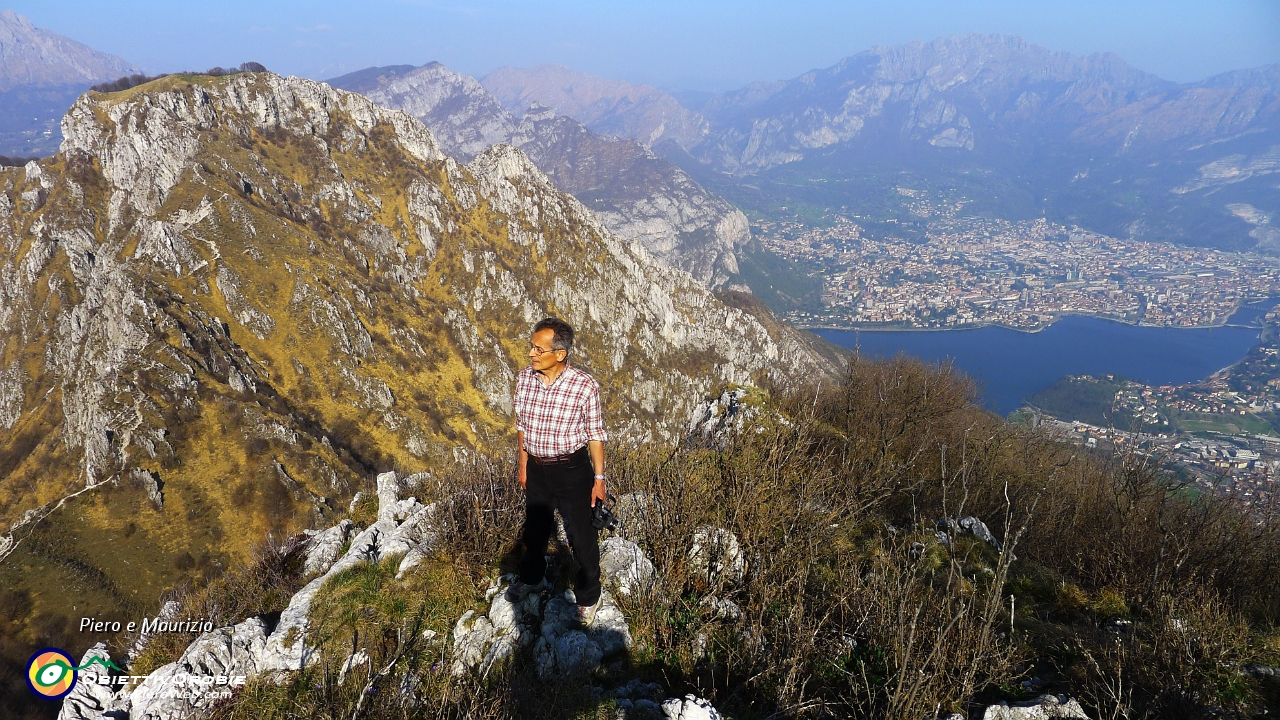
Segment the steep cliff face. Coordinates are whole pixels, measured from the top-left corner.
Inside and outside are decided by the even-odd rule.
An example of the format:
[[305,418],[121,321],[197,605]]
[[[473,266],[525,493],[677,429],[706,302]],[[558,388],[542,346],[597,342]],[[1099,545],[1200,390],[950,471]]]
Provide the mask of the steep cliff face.
[[49,160],[0,171],[0,489],[0,584],[32,592],[37,613],[77,602],[80,613],[119,611],[152,603],[164,587],[240,560],[265,532],[296,530],[330,514],[377,469],[424,470],[462,447],[510,443],[512,380],[525,360],[528,326],[546,314],[560,314],[580,329],[574,360],[595,374],[606,388],[606,412],[614,436],[642,440],[678,433],[699,396],[720,382],[749,382],[767,372],[783,380],[829,373],[833,367],[795,332],[723,303],[686,274],[657,265],[641,246],[618,239],[511,146],[492,147],[465,166],[446,156],[420,121],[320,83],[262,73],[221,78],[173,76],[121,93],[84,95],[65,118],[62,151]]
[[541,65],[533,68],[502,67],[488,74],[481,81],[482,85],[510,110],[520,112],[535,103],[551,107],[557,114],[567,115],[583,123],[593,131],[608,135],[632,138],[647,146],[669,141],[686,150],[696,146],[708,133],[708,122],[699,113],[682,107],[674,97],[651,86],[597,77],[556,65]]
[[[471,76],[455,73],[437,61],[418,68],[394,73],[372,74],[372,68],[328,81],[334,87],[363,94],[383,106],[403,111],[421,120],[435,136],[443,152],[459,159],[469,160],[493,145],[505,142],[510,138],[518,121]],[[398,65],[390,70],[401,70]]]
[[700,186],[683,171],[657,156],[635,140],[601,136],[574,119],[558,116],[545,107],[535,107],[521,119],[511,112],[473,78],[454,73],[436,62],[409,72],[364,71],[330,81],[336,86],[361,93],[384,106],[408,112],[423,121],[440,141],[443,152],[467,160],[497,142],[518,146],[561,190],[571,193],[598,214],[606,227],[624,239],[639,241],[658,261],[689,272],[710,288],[729,284],[738,272],[735,249],[750,239],[747,220],[740,210]]

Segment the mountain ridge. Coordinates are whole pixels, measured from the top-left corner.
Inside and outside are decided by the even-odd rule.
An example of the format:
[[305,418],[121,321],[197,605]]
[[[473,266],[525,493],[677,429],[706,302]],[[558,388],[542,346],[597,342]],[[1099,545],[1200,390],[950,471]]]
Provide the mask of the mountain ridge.
[[748,222],[739,210],[702,187],[684,172],[631,139],[600,136],[577,121],[538,105],[519,117],[507,109],[473,77],[455,73],[439,63],[430,63],[414,70],[400,73],[372,69],[330,80],[337,86],[362,93],[385,106],[408,112],[430,126],[445,152],[465,160],[497,143],[510,143],[522,148],[561,189],[576,195],[594,210],[614,233],[639,241],[660,261],[687,271],[712,289],[729,284],[738,273],[735,249],[749,240]]
[[674,97],[652,86],[605,79],[572,70],[563,66],[545,64],[526,69],[507,67],[498,68],[480,79],[481,84],[512,112],[520,112],[535,102],[550,107],[559,114],[570,116],[600,134],[632,138],[648,146],[664,141],[671,141],[686,149],[696,146],[708,132],[706,119],[696,112],[683,107]]
[[[769,218],[789,208],[839,208],[878,220],[911,218],[910,211],[882,201],[901,185],[926,189],[938,199],[964,200],[969,212],[1013,219],[1042,217],[1124,239],[1159,240],[1238,251],[1280,252],[1271,230],[1252,221],[1280,213],[1273,177],[1280,169],[1280,93],[1276,92],[1277,65],[1226,73],[1195,83],[1178,84],[1136,69],[1114,54],[1077,55],[1045,49],[1016,36],[974,34],[872,48],[787,80],[756,82],[734,91],[694,99],[688,106],[708,122],[707,136],[692,148],[659,139],[651,149],[740,207]],[[534,96],[541,85],[529,84],[526,95]]]

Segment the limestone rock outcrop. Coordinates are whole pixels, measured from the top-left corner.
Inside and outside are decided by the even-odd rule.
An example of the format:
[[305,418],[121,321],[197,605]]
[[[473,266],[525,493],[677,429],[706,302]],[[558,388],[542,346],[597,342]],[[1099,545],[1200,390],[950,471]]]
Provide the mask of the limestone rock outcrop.
[[1047,694],[1026,702],[988,706],[982,716],[982,720],[1055,720],[1059,719],[1088,720],[1087,716],[1077,700]]
[[110,661],[110,656],[105,643],[97,643],[81,657],[80,666],[89,665],[86,669],[80,671],[75,685],[65,698],[58,714],[58,720],[99,720],[106,712],[117,709],[118,700],[113,686],[100,684],[101,679],[110,677],[109,668],[102,664],[90,664],[95,659],[102,661]]
[[666,720],[721,720],[722,716],[709,701],[688,693],[684,698],[672,698],[665,701],[661,707]]
[[[105,716],[145,720],[185,720],[198,717],[253,677],[282,680],[319,659],[308,635],[311,603],[326,581],[347,569],[427,548],[435,537],[430,528],[434,505],[423,506],[402,493],[417,482],[388,472],[378,477],[378,519],[357,532],[337,562],[326,559],[334,542],[355,530],[348,519],[306,539],[303,549],[310,571],[322,573],[297,592],[272,628],[259,616],[199,635],[176,660],[153,671],[139,685],[99,684],[98,677],[107,675],[107,668],[96,664],[83,671],[80,683],[63,702],[59,720],[91,720]],[[494,579],[485,594],[488,607],[482,614],[469,609],[456,622],[450,638],[451,673],[457,677],[474,672],[484,676],[522,650],[531,650],[538,673],[551,677],[589,673],[619,658],[634,647],[628,620],[607,588],[593,623],[584,629],[577,623],[575,599],[571,590],[555,595],[549,587],[529,594],[520,603],[511,603],[504,593],[516,577],[508,575]],[[663,686],[634,678],[607,693],[615,699],[622,718],[660,717],[687,720],[713,720],[722,717],[709,702],[693,695],[657,702],[666,694]],[[628,593],[653,580],[654,567],[638,546],[613,535],[603,542],[603,585]],[[367,653],[355,650],[339,668],[339,685],[371,661]],[[111,661],[104,644],[88,650],[81,664],[94,658]],[[402,691],[406,703],[414,704],[413,678],[406,674]],[[422,637],[432,641],[436,634],[428,629]],[[399,521],[395,514],[410,507]]]
[[[178,660],[158,668],[137,685],[101,686],[93,681],[107,669],[96,664],[85,671],[79,684],[64,701],[59,719],[74,720],[97,718],[105,711],[120,711],[137,720],[179,720],[195,717],[236,687],[234,681],[300,670],[317,661],[314,645],[308,642],[312,601],[326,581],[347,569],[416,551],[422,554],[436,537],[431,530],[432,506],[423,506],[410,498],[400,498],[400,490],[406,486],[394,472],[378,476],[380,519],[355,535],[345,553],[333,560],[353,525],[347,518],[305,541],[306,573],[320,573],[295,594],[272,628],[263,618],[251,617],[235,625],[203,633],[192,642]],[[105,645],[99,644],[86,653],[82,665],[94,657],[109,660]],[[416,508],[400,520],[393,519],[397,510],[416,504]]]

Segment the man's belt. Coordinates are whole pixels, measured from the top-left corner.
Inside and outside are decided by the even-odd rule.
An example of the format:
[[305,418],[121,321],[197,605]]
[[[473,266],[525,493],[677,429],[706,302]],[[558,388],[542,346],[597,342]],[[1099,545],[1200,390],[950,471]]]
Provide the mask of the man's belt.
[[528,459],[535,464],[540,465],[550,465],[567,464],[581,457],[586,454],[586,445],[571,453],[548,457],[541,457],[529,454]]

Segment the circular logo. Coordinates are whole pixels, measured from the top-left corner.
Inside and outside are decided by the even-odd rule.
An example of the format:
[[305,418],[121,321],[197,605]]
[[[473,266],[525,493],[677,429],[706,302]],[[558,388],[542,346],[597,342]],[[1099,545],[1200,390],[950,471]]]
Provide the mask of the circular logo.
[[62,650],[55,648],[47,648],[34,654],[28,662],[27,673],[28,684],[37,695],[49,700],[58,700],[67,695],[75,685],[78,675],[74,661]]

